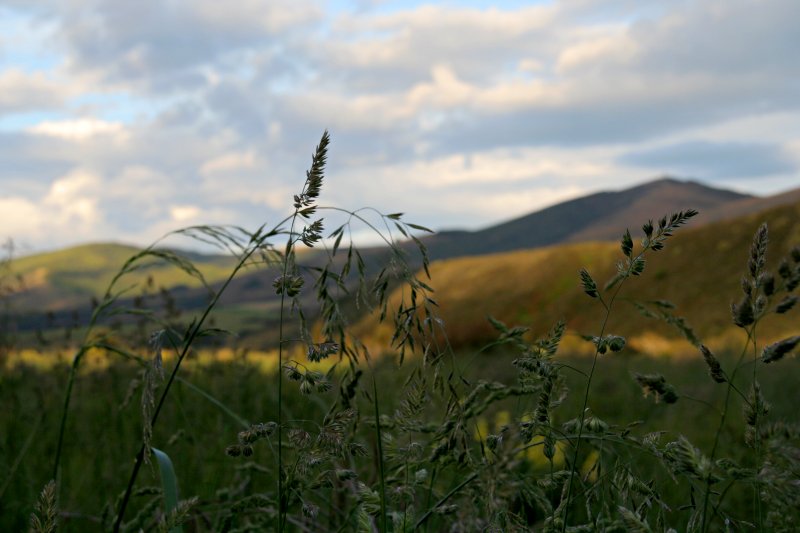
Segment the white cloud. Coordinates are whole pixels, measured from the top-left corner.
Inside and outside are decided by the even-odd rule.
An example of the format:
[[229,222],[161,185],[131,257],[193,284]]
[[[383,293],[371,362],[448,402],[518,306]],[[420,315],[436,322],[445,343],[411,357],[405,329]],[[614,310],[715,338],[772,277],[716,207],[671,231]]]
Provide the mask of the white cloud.
[[537,180],[549,180],[553,181],[567,179],[575,181],[591,178],[598,178],[614,170],[612,161],[600,161],[596,158],[586,162],[579,161],[574,152],[545,151],[530,149],[512,151],[501,149],[492,151],[450,156],[413,164],[410,168],[402,170],[409,176],[410,181],[417,186],[428,189],[452,189],[460,185],[475,184],[489,185]]
[[[479,195],[475,194],[456,193],[449,197],[449,201],[459,206],[460,209],[485,220],[500,222],[522,216],[548,206],[575,198],[588,193],[587,189],[574,185],[563,186],[555,185],[548,187],[527,188],[522,190]],[[478,228],[485,225],[479,223]]]
[[556,69],[558,73],[564,75],[579,69],[590,69],[595,65],[600,64],[617,63],[621,65],[629,64],[635,57],[637,50],[637,44],[630,36],[624,33],[624,28],[618,28],[614,34],[579,41],[564,48],[560,53],[557,60]]
[[60,242],[79,243],[84,237],[95,234],[96,229],[101,226],[102,218],[93,192],[101,184],[98,177],[81,169],[77,169],[53,181],[44,197],[33,200],[21,197],[0,197],[0,229],[6,236],[26,244],[31,242],[37,244],[45,242],[51,245]]
[[[627,186],[662,173],[671,161],[650,157],[644,166],[634,166],[631,157],[667,147],[764,144],[786,153],[785,174],[769,176],[770,188],[797,185],[800,102],[797,97],[800,4],[794,0],[707,0],[703,2],[636,0],[558,0],[534,7],[477,10],[456,3],[324,14],[321,2],[251,0],[174,2],[155,7],[136,1],[67,0],[46,5],[16,2],[16,11],[27,14],[28,25],[13,35],[32,34],[25,51],[47,50],[47,61],[10,68],[0,63],[0,182],[8,215],[0,210],[0,223],[22,234],[19,219],[30,220],[30,235],[88,239],[117,235],[142,242],[177,223],[214,221],[253,226],[283,215],[301,184],[312,147],[325,127],[333,134],[325,202],[417,212],[419,221],[433,227],[480,226],[582,193]],[[740,181],[762,191],[766,177],[755,175],[757,150],[741,154]],[[722,184],[726,167],[710,158],[708,175]],[[24,33],[35,18],[48,31]],[[17,42],[5,39],[4,53]]]
[[100,177],[81,169],[77,169],[54,181],[42,202],[45,209],[52,209],[53,220],[58,226],[67,227],[80,231],[91,227],[99,222],[101,217],[98,211],[96,192],[102,183]]
[[184,223],[184,222],[196,220],[202,211],[199,207],[192,205],[175,205],[170,207],[170,213],[172,220],[178,223]]
[[2,220],[0,224],[0,235],[5,238],[27,239],[38,240],[42,237],[42,227],[43,218],[38,204],[24,198],[16,197],[0,197],[0,213],[2,213]]
[[245,152],[232,152],[221,155],[205,162],[200,169],[201,174],[205,176],[230,174],[240,170],[248,170],[255,167],[257,156],[253,151],[247,151]]
[[29,133],[51,136],[76,141],[85,141],[92,137],[100,135],[107,135],[112,136],[118,139],[124,139],[127,137],[126,130],[123,124],[116,122],[110,122],[93,118],[80,118],[82,119],[55,121],[45,121],[28,128]]

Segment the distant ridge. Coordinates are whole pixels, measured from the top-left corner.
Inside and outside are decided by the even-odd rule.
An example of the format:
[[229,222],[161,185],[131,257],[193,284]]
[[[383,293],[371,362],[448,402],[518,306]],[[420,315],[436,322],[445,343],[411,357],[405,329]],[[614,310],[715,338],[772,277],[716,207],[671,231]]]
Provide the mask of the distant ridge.
[[718,206],[712,209],[706,211],[703,220],[706,223],[723,220],[731,219],[767,210],[772,208],[795,203],[800,202],[800,188],[796,188],[785,192],[765,197],[751,197]]
[[683,181],[672,178],[663,178],[624,190],[611,192],[601,192],[561,203],[504,223],[474,232],[444,232],[428,238],[427,242],[433,258],[437,259],[486,254],[534,248],[561,243],[616,240],[627,227],[636,227],[656,213],[663,213],[691,208],[701,211],[700,223],[704,223],[702,214],[708,211],[724,213],[724,206],[734,203],[760,200],[755,197],[727,190],[714,188],[694,181]]
[[[744,339],[742,332],[731,320],[730,303],[742,297],[741,283],[754,233],[764,221],[769,225],[769,244],[766,268],[772,272],[793,247],[800,245],[800,197],[800,190],[764,199],[760,205],[777,204],[766,209],[702,225],[695,224],[696,216],[670,240],[663,251],[648,256],[643,276],[626,283],[619,295],[619,303],[607,324],[608,330],[627,337],[633,350],[659,355],[662,340],[678,341],[681,337],[678,329],[640,315],[630,303],[668,300],[676,306],[674,314],[685,318],[702,340],[718,347],[731,346],[731,339]],[[430,268],[439,315],[446,325],[448,343],[453,347],[478,346],[496,339],[498,334],[486,318],[491,316],[508,324],[530,327],[537,336],[543,334],[559,319],[565,319],[569,330],[580,333],[594,332],[598,326],[598,302],[588,299],[581,286],[578,271],[586,267],[600,287],[616,273],[616,264],[622,257],[618,236],[614,242],[563,243],[541,248],[435,261]],[[797,333],[797,313],[773,314],[759,326],[759,333],[769,342]],[[391,325],[381,324],[373,316],[364,318],[355,330],[375,348],[392,336]],[[396,289],[391,298],[392,306],[408,296]],[[697,357],[696,349],[684,341],[680,349]],[[639,224],[631,228],[635,244],[642,233]],[[751,209],[754,204],[749,202],[733,207]],[[660,209],[648,215],[651,219],[664,211]],[[578,343],[577,337],[567,335]]]
[[[734,220],[779,206],[800,203],[800,188],[768,197],[756,197],[711,187],[692,181],[664,178],[624,190],[598,193],[561,203],[533,213],[477,231],[449,231],[424,237],[431,259],[440,260],[518,251],[591,241],[617,242],[627,227],[635,234],[644,220],[691,207],[700,211],[700,215],[691,221],[693,230],[715,221]],[[78,246],[14,259],[12,273],[21,276],[23,289],[10,296],[8,303],[14,311],[25,315],[20,325],[24,329],[46,326],[42,317],[51,310],[63,322],[69,320],[70,313],[80,310],[80,316],[86,316],[90,310],[89,303],[92,297],[99,298],[110,280],[128,258],[140,249],[124,245],[105,243]],[[274,276],[251,270],[234,279],[222,299],[223,306],[244,311],[254,322],[253,330],[265,330],[264,312],[276,305],[271,284]],[[208,293],[196,280],[164,265],[154,265],[136,272],[128,281],[142,285],[151,274],[155,280],[154,292],[163,286],[171,291],[181,309],[192,309],[206,301]],[[225,278],[233,264],[233,258],[181,251],[182,255],[190,257],[213,286]],[[387,248],[372,248],[361,250],[368,272],[375,272],[388,261]],[[307,262],[319,261],[310,253]]]

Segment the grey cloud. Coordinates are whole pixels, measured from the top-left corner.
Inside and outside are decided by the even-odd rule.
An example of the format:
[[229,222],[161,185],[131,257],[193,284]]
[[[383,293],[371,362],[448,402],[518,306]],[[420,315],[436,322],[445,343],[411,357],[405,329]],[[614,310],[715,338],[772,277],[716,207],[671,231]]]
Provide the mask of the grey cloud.
[[193,127],[199,125],[203,118],[205,108],[197,102],[191,101],[183,100],[165,109],[155,117],[154,124],[155,127],[168,129],[184,127]]
[[630,152],[619,159],[620,164],[632,165],[651,169],[655,172],[674,173],[707,179],[745,177],[750,178],[797,172],[798,168],[779,146],[768,144],[734,142],[724,143],[715,143],[703,141],[688,141],[646,150]]
[[206,93],[205,102],[209,108],[215,112],[224,125],[235,128],[245,138],[262,138],[270,120],[271,108],[270,99],[259,98],[255,91],[249,86],[239,82],[222,82]]
[[[311,41],[303,53],[314,61],[322,88],[329,87],[332,94],[345,93],[379,96],[397,93],[398,106],[414,84],[430,81],[430,69],[438,64],[449,64],[458,78],[481,90],[508,79],[523,59],[539,60],[541,71],[530,74],[563,97],[562,101],[518,104],[510,111],[480,108],[479,104],[467,103],[452,109],[432,109],[439,117],[439,127],[413,132],[433,147],[432,154],[530,144],[552,144],[570,146],[644,141],[680,131],[770,111],[797,109],[800,102],[797,98],[800,64],[795,57],[800,41],[795,22],[800,16],[800,4],[792,0],[770,0],[762,4],[741,0],[714,0],[700,3],[682,2],[636,2],[641,17],[625,32],[596,35],[624,37],[619,55],[601,54],[565,72],[556,73],[553,68],[560,51],[593,35],[591,18],[606,10],[620,14],[632,5],[630,0],[601,1],[557,4],[556,17],[573,25],[567,27],[539,25],[532,15],[528,24],[507,32],[483,20],[462,15],[469,10],[453,11],[460,16],[424,18],[419,12],[375,16],[373,27],[357,20],[342,22],[341,34],[328,44]],[[372,128],[388,138],[412,124],[397,121],[396,128]],[[420,109],[415,119],[427,111]]]
[[677,97],[657,102],[610,102],[551,109],[546,108],[526,109],[497,113],[452,113],[427,137],[432,146],[431,155],[440,155],[462,150],[479,150],[488,148],[544,145],[572,147],[624,143],[634,143],[663,135],[668,132],[705,124],[719,119],[719,109],[704,107],[701,102],[683,100]]
[[56,22],[58,40],[66,47],[71,67],[79,71],[101,72],[107,81],[133,83],[155,92],[200,87],[205,83],[204,67],[227,61],[241,62],[249,49],[266,46],[298,28],[307,28],[319,20],[322,12],[309,1],[235,0],[223,2],[204,0],[182,3],[143,2],[136,0],[122,0],[111,2],[100,0],[70,0],[45,8],[37,8],[38,12]]
[[[800,63],[796,60],[800,42],[800,34],[797,30],[797,21],[800,17],[800,3],[793,0],[768,0],[761,2],[742,0],[717,0],[702,2],[693,2],[657,20],[642,20],[631,26],[630,35],[644,47],[637,66],[650,71],[666,71],[682,74],[697,72],[727,76],[735,73],[738,78],[761,75],[769,71],[775,72],[788,82],[800,73]],[[721,83],[736,81],[722,78]]]
[[0,70],[0,116],[7,114],[46,109],[56,109],[63,105],[65,101],[64,86],[46,77],[40,73],[28,73],[18,69],[11,68],[6,70]]
[[66,172],[75,164],[75,155],[66,144],[59,140],[15,132],[0,132],[0,179],[3,193],[9,195],[41,189],[53,178]]

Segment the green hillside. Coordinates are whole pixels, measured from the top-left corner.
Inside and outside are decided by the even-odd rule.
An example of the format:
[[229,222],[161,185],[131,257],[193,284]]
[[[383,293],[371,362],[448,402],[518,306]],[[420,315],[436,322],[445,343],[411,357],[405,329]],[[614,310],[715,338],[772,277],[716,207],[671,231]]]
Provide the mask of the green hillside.
[[[555,206],[529,216],[479,232],[435,235],[426,241],[442,258],[432,264],[433,283],[450,340],[455,345],[472,345],[491,340],[496,334],[486,319],[487,314],[511,324],[524,324],[541,333],[559,318],[567,319],[572,332],[596,332],[598,308],[579,291],[577,272],[586,266],[600,283],[613,275],[620,254],[617,242],[599,242],[620,235],[629,223],[634,237],[645,218],[662,216],[662,211],[698,206],[702,213],[680,230],[664,251],[650,255],[645,275],[624,288],[610,325],[620,333],[635,334],[642,351],[654,349],[653,338],[673,338],[674,330],[634,315],[630,300],[668,299],[678,306],[675,313],[687,317],[703,336],[722,339],[731,332],[728,306],[739,295],[739,282],[752,235],[762,219],[769,221],[772,232],[771,259],[800,242],[798,190],[767,198],[744,197],[695,183],[664,179],[616,193],[601,193]],[[8,300],[10,312],[26,317],[17,324],[23,331],[51,327],[43,318],[50,311],[60,313],[62,318],[79,311],[85,316],[92,296],[98,299],[126,260],[140,249],[118,244],[93,244],[15,259],[11,264],[12,274],[22,281]],[[238,342],[262,344],[274,336],[269,331],[275,308],[272,281],[277,273],[251,270],[242,272],[226,291],[214,316],[222,325],[239,332]],[[165,263],[154,260],[125,278],[124,286],[136,286],[129,296],[136,296],[144,287],[151,294],[163,287],[171,290],[177,306],[185,311],[204,304],[208,295],[198,280]],[[227,276],[235,263],[230,257],[184,252],[212,285]],[[362,251],[368,275],[376,273],[388,261],[386,249],[375,248]],[[367,317],[356,328],[373,339],[389,334]],[[535,235],[563,240],[545,247],[520,250]],[[306,251],[302,259],[305,266],[320,266],[324,261],[317,251]],[[500,241],[516,250],[496,254],[467,256],[471,252],[483,254]],[[778,334],[789,327],[778,321],[764,331]],[[607,201],[620,208],[619,213],[605,205]],[[597,242],[572,242],[579,237]],[[576,208],[584,218],[574,218]]]
[[[432,282],[450,342],[455,346],[476,345],[491,341],[497,334],[485,318],[488,314],[509,324],[530,326],[536,334],[544,333],[557,319],[564,318],[570,331],[596,335],[602,316],[602,306],[585,295],[580,287],[579,270],[585,266],[600,285],[612,276],[622,255],[617,243],[582,243],[556,246],[525,251],[438,261],[431,265]],[[627,336],[640,351],[657,351],[662,348],[655,338],[678,339],[677,329],[640,315],[631,302],[638,301],[669,300],[677,306],[671,313],[685,317],[703,340],[713,344],[737,345],[743,338],[740,330],[731,324],[730,303],[741,296],[740,280],[745,271],[753,234],[762,222],[768,222],[770,233],[768,267],[775,270],[778,261],[800,242],[800,202],[727,221],[718,222],[692,229],[693,221],[679,230],[662,251],[648,254],[644,275],[627,282],[620,293],[607,331]],[[800,333],[796,314],[772,315],[759,328],[763,338]],[[388,326],[380,326],[371,317],[358,325],[358,332],[374,340],[388,335]],[[640,230],[631,228],[635,243]],[[397,303],[401,296],[394,294],[392,302]],[[697,218],[702,223],[702,212]]]
[[[12,296],[12,306],[19,311],[43,311],[83,306],[93,297],[100,298],[109,283],[128,258],[141,250],[135,247],[111,243],[78,246],[47,253],[37,254],[15,259],[11,265],[11,271],[20,281],[17,292]],[[199,280],[188,275],[177,268],[154,259],[146,263],[144,267],[128,275],[126,285],[145,285],[150,277],[156,289],[160,287],[173,288],[178,286],[197,287],[201,285]],[[220,280],[229,273],[234,263],[232,259],[226,256],[206,255],[191,253],[191,259],[210,284]]]

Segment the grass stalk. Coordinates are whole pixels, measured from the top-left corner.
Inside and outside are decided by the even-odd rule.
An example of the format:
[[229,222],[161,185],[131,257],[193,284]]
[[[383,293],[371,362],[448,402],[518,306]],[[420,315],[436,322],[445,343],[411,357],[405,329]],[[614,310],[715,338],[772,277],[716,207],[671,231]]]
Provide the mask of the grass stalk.
[[[184,340],[181,352],[160,397],[151,419],[151,427],[155,428],[159,415],[183,361],[188,354],[194,342],[206,321],[210,313],[216,306],[219,299],[236,275],[271,233],[261,237],[255,242],[251,244],[250,248],[246,251],[220,288],[206,307],[204,311]],[[145,446],[143,442],[136,457],[128,484],[120,504],[113,528],[115,533],[120,531],[126,508],[133,490],[134,485],[145,456]]]
[[431,507],[418,519],[414,526],[415,530],[419,529],[430,517],[436,509],[448,501],[455,494],[478,477],[479,473],[477,472],[473,472],[453,488]]
[[374,374],[372,374],[373,396],[378,456],[379,478],[381,517],[381,531],[388,532],[388,527],[386,501],[386,487],[382,432],[381,427],[379,401],[376,382]]
[[[591,368],[588,374],[586,386],[583,399],[578,428],[578,433],[572,457],[570,474],[568,484],[566,503],[563,517],[562,532],[566,531],[567,524],[573,489],[573,480],[576,475],[578,456],[583,433],[583,428],[585,421],[586,413],[592,382],[600,352],[598,346],[594,354]],[[601,300],[605,309],[605,314],[598,337],[602,338],[604,336],[614,303],[618,294],[625,281],[631,272],[631,266],[623,278],[617,285],[613,294],[608,303]],[[636,259],[640,259],[646,250],[646,248],[639,253]]]
[[[281,291],[279,315],[279,344],[278,349],[277,388],[277,398],[278,424],[277,428],[278,436],[277,450],[278,464],[277,476],[278,480],[277,486],[278,522],[278,532],[283,533],[285,524],[285,511],[283,479],[284,475],[283,470],[283,406],[282,402],[283,396],[283,354],[285,295],[285,289]],[[288,268],[289,255],[292,245],[292,233],[294,225],[294,217],[286,249],[284,260],[282,279],[286,279]]]

